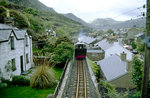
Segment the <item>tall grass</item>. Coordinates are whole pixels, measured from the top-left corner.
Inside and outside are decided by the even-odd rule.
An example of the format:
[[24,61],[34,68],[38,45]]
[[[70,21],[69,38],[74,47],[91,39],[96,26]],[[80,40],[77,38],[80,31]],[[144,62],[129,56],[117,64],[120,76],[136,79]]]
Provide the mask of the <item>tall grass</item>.
[[49,88],[55,86],[56,84],[54,73],[52,70],[53,69],[51,69],[47,66],[40,66],[38,67],[37,67],[36,71],[30,78],[30,86],[34,88],[43,89]]

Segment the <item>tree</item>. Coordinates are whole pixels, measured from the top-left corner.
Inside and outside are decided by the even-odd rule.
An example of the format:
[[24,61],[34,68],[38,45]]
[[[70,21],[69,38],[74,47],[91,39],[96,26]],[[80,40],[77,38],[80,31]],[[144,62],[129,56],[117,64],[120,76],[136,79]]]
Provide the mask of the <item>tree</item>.
[[6,9],[4,7],[0,7],[0,22],[3,23],[4,21],[5,16],[6,18]]
[[141,39],[142,38],[138,38],[137,45],[137,51],[141,52],[144,51],[144,44]]
[[140,90],[142,85],[142,80],[143,68],[144,62],[141,61],[137,58],[139,57],[134,57],[134,59],[132,61],[132,82],[137,86],[137,90]]
[[69,44],[66,42],[61,42],[61,43],[57,45],[57,46],[54,50],[51,60],[52,64],[54,65],[58,64],[62,64],[62,65],[58,67],[63,67],[64,66],[63,63],[65,63],[67,59],[70,60],[72,59],[73,55],[74,48],[73,44]]
[[72,44],[72,40],[67,37],[68,36],[62,36],[64,37],[59,37],[55,43],[55,47],[56,46],[62,42],[67,42],[68,44]]
[[131,44],[133,49],[136,49],[137,45],[136,42],[133,41]]
[[1,0],[3,1],[0,1],[0,5],[5,7],[7,4],[5,0]]
[[111,34],[112,32],[114,35],[114,31],[112,29],[108,29],[110,30],[107,30],[107,33]]
[[16,22],[16,26],[20,28],[26,28],[30,26],[30,22],[29,22],[27,17],[21,13],[17,11],[13,10],[10,11],[10,15],[12,18],[13,16]]

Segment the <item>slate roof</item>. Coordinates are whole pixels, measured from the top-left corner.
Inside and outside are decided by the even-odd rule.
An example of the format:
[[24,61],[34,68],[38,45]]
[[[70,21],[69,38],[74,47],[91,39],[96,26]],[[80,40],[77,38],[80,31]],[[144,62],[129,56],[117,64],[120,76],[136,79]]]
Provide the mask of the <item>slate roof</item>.
[[5,41],[7,41],[8,40],[10,35],[12,31],[13,30],[0,30],[0,42]]
[[83,43],[89,44],[97,39],[91,37],[85,36],[81,36],[81,38],[80,36],[78,40],[81,42],[85,42]]
[[121,53],[125,52],[127,55],[127,60],[130,60],[131,61],[133,57],[132,54],[133,56],[132,52],[131,52],[128,50],[124,48],[120,45],[119,44],[117,41],[115,44],[114,42],[114,45],[108,49],[106,50],[105,51],[105,58],[106,58],[112,55],[112,54],[116,54],[120,56]]
[[122,61],[118,55],[111,55],[113,56],[109,56],[109,57],[102,60],[96,63],[101,67],[101,68],[107,80],[107,81],[111,81],[122,76],[123,75],[127,73],[127,72],[126,68],[127,64],[126,62]]
[[9,29],[14,28],[10,26],[5,24],[0,24],[0,29]]
[[17,39],[24,39],[25,35],[26,32],[27,34],[26,30],[10,29],[2,29],[4,30],[0,29],[0,42],[8,41],[11,34],[11,33],[15,33],[13,34],[15,35]]
[[109,48],[113,46],[113,43],[110,43],[106,40],[108,39],[105,39],[93,45],[101,47],[103,50],[107,50]]
[[25,35],[27,31],[25,30],[13,30],[16,35],[17,39],[24,39]]

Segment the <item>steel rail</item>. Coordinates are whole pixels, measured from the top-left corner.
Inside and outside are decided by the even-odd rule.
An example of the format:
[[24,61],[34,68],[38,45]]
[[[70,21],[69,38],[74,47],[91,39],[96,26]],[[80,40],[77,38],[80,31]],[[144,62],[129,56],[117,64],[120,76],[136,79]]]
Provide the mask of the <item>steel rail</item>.
[[[84,96],[84,98],[87,98],[87,83],[86,83],[86,71],[85,71],[86,68],[85,68],[84,61],[77,61],[77,85],[76,85],[76,95],[75,96],[76,96],[76,98],[79,98],[80,95],[79,95],[79,92],[80,92],[81,88],[79,87],[80,86],[80,83],[82,79],[80,81],[80,73],[83,76],[83,96]],[[80,68],[82,69],[80,70]],[[79,71],[82,71],[82,72]],[[82,73],[83,72],[83,73]]]

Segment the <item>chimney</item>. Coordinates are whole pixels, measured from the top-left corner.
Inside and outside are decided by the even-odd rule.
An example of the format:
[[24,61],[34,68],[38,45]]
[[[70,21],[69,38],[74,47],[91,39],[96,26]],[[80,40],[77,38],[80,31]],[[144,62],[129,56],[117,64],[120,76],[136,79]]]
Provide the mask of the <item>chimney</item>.
[[6,10],[6,17],[9,18],[10,16],[9,10]]
[[132,65],[131,61],[127,61],[126,71],[127,70],[129,73],[132,69]]
[[121,53],[121,59],[122,61],[126,61],[126,55],[127,55],[123,50],[123,53]]

